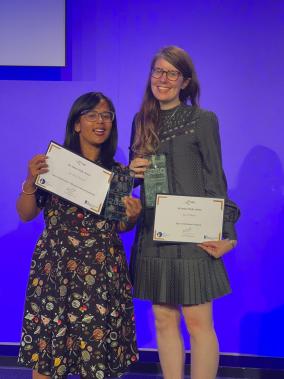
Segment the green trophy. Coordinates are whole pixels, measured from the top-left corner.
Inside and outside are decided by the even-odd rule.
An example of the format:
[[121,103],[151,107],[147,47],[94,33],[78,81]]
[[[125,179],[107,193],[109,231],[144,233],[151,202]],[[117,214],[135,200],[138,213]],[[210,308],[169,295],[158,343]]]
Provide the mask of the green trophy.
[[168,179],[167,172],[167,163],[165,154],[157,154],[149,156],[150,164],[144,174],[144,181],[145,197],[146,207],[155,207],[156,198],[156,194],[160,193],[165,194],[169,193]]

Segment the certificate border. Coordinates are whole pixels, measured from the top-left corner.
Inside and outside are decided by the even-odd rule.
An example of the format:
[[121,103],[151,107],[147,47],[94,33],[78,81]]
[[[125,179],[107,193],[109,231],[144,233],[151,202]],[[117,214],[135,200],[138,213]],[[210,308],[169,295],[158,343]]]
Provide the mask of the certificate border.
[[[45,155],[50,152],[52,148],[63,149],[67,150],[69,152],[79,157],[84,160],[88,161],[94,164],[95,164],[103,169],[103,172],[109,175],[108,183],[110,183],[112,179],[113,175],[112,171],[106,169],[100,165],[74,152],[60,144],[52,140],[51,140],[47,148]],[[101,203],[97,209],[91,208],[87,208],[82,205],[79,205],[66,198],[51,191],[46,188],[45,186],[38,182],[39,176],[41,175],[38,175],[36,179],[35,184],[37,187],[42,189],[49,193],[59,197],[63,199],[71,204],[84,209],[91,212],[92,213],[103,216],[103,215],[100,214],[103,207],[103,203]]]
[[[206,198],[211,199],[214,201],[212,202],[220,203],[221,210],[223,211],[225,204],[225,198],[223,198],[217,197],[219,198],[200,196],[182,195],[170,194],[156,194],[155,213],[154,221],[154,225],[155,225],[156,217],[156,206],[159,205],[159,200],[162,198],[167,198],[172,196],[183,197],[187,197]],[[184,244],[184,243],[188,244],[191,243],[196,244],[199,242],[191,242],[172,240],[166,240],[165,238],[161,237],[156,237],[156,231],[154,228],[153,235],[153,241],[160,242],[170,243],[175,242],[180,244]],[[218,235],[219,239],[220,241],[222,237],[222,228]],[[223,215],[223,221],[224,219],[224,213]]]

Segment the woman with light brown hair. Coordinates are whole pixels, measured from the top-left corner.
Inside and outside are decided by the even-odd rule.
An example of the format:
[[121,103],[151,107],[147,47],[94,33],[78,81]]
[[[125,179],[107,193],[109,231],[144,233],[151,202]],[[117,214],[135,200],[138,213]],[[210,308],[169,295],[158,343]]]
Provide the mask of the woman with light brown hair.
[[[218,342],[213,324],[212,307],[213,300],[232,292],[221,257],[236,246],[236,235],[234,225],[239,216],[239,209],[227,196],[227,185],[222,165],[218,120],[214,113],[201,109],[198,104],[200,89],[196,73],[191,59],[183,49],[170,45],[158,52],[153,59],[141,108],[134,120],[131,139],[131,162],[130,167],[141,181],[141,199],[143,206],[132,252],[131,265],[134,287],[134,297],[152,301],[155,318],[160,361],[165,379],[182,379],[184,375],[184,348],[180,330],[180,319],[183,315],[191,340],[191,379],[212,379],[216,377],[219,353]],[[147,204],[147,194],[143,179],[149,165],[149,155],[165,155],[168,184],[168,192],[173,195],[181,195],[224,198],[225,204],[222,240],[204,242],[199,244],[193,243],[161,242],[153,241],[153,231],[155,207]]]

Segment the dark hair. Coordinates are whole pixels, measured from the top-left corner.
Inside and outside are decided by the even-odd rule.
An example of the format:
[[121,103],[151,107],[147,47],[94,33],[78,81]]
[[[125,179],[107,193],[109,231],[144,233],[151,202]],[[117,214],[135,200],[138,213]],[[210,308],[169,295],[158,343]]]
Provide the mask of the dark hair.
[[199,105],[200,88],[196,72],[192,60],[186,51],[176,46],[168,46],[161,49],[154,57],[151,63],[150,71],[146,88],[142,103],[140,110],[137,114],[135,120],[136,131],[132,150],[138,152],[150,153],[155,152],[159,144],[158,132],[160,109],[159,101],[153,95],[151,87],[151,71],[158,59],[163,58],[175,67],[180,71],[184,79],[191,79],[185,88],[181,90],[179,95],[181,103],[186,104],[189,100],[194,107]]
[[[75,131],[75,125],[79,120],[81,116],[82,112],[91,110],[99,104],[102,100],[106,101],[111,111],[115,113],[115,109],[113,104],[111,100],[100,92],[90,92],[83,95],[76,99],[71,108],[67,121],[64,144],[65,147],[78,154],[82,154],[80,143],[79,133]],[[109,137],[103,144],[101,148],[100,159],[103,165],[107,167],[112,165],[114,161],[114,156],[116,151],[117,145],[118,136],[117,129],[117,125],[116,114],[112,123],[112,127],[111,132]]]

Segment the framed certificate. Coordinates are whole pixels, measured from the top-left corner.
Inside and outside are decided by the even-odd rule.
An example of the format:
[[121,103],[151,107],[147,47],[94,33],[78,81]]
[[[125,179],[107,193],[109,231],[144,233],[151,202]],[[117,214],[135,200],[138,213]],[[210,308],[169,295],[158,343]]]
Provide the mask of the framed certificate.
[[112,172],[107,170],[88,160],[68,150],[55,142],[51,141],[46,154],[48,157],[47,163],[49,172],[38,176],[35,183],[38,187],[42,188],[59,196],[96,214],[100,214],[109,188],[112,177]]
[[222,231],[224,207],[224,199],[220,198],[182,196],[158,194],[156,200],[154,231],[153,239],[156,241],[171,242],[186,242],[199,243],[207,241],[220,240],[222,237]]

